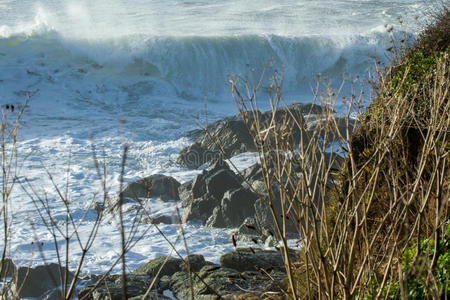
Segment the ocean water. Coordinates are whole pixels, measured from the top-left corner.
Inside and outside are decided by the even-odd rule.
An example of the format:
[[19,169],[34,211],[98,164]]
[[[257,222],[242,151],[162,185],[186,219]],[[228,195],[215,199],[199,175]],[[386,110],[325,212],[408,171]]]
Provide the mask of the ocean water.
[[[270,69],[284,71],[284,95],[286,103],[297,101],[310,102],[314,99],[311,90],[319,76],[328,78],[332,86],[338,87],[344,78],[360,75],[363,81],[374,64],[374,57],[383,62],[389,61],[386,50],[393,36],[415,36],[430,9],[437,5],[432,1],[406,0],[320,0],[316,1],[218,0],[177,1],[173,0],[134,0],[64,1],[0,0],[0,104],[5,113],[7,103],[20,107],[31,96],[23,117],[18,139],[19,183],[13,189],[10,200],[10,237],[7,253],[19,264],[40,264],[57,260],[53,237],[38,212],[42,205],[32,200],[41,199],[47,201],[53,216],[58,224],[64,224],[66,209],[56,191],[55,185],[67,196],[75,223],[82,221],[78,229],[81,243],[86,241],[97,215],[89,206],[102,190],[93,157],[93,144],[98,160],[107,167],[107,187],[110,197],[118,194],[124,143],[129,145],[124,178],[126,182],[157,173],[173,176],[183,183],[199,172],[185,169],[175,164],[178,151],[190,143],[182,134],[204,122],[207,114],[209,122],[236,113],[228,79],[232,75],[259,79],[266,70],[259,106],[269,108],[264,86],[268,86]],[[107,218],[100,227],[95,241],[87,255],[83,273],[102,273],[120,253],[120,236],[116,218]],[[209,260],[217,261],[221,254],[233,248],[228,230],[206,228],[194,223],[183,226],[190,253],[203,254]],[[142,225],[137,231],[138,242],[127,255],[128,266],[131,271],[151,258],[173,253],[169,244],[154,226]],[[166,214],[176,217],[178,204],[174,202],[163,203],[151,198],[148,207],[154,216]],[[182,254],[186,254],[178,226],[161,225],[160,229]],[[72,236],[70,248],[70,266],[75,267],[82,253],[76,236]],[[253,154],[245,154],[235,158],[240,168],[250,165],[256,160]],[[130,229],[134,215],[127,212],[125,228]],[[64,239],[56,233],[60,251],[64,248]],[[394,30],[386,33],[386,26],[394,25]],[[344,104],[337,103],[338,111],[343,112]],[[398,25],[398,16],[404,20],[403,25]],[[351,93],[346,85],[342,94]],[[13,118],[18,109],[7,117]]]

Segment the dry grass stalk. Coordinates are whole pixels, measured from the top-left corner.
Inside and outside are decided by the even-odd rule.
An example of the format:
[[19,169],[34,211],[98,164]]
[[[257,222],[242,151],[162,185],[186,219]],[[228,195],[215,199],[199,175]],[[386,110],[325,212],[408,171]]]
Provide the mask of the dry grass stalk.
[[[439,243],[445,234],[448,219],[449,177],[448,173],[450,108],[448,100],[448,55],[438,60],[436,72],[427,75],[421,88],[415,87],[405,91],[400,89],[403,85],[381,78],[378,89],[384,92],[376,95],[376,101],[361,118],[362,124],[354,134],[350,129],[350,113],[354,107],[359,107],[361,96],[353,96],[349,106],[345,129],[339,128],[339,122],[330,110],[324,110],[313,131],[301,121],[288,114],[281,121],[274,118],[264,128],[259,125],[255,88],[239,77],[231,78],[232,91],[243,118],[247,120],[258,150],[267,191],[269,196],[267,205],[271,209],[281,242],[287,250],[287,223],[295,220],[297,230],[304,244],[299,262],[291,262],[285,249],[285,261],[292,298],[362,298],[368,295],[386,298],[395,281],[405,288],[408,276],[402,269],[402,254],[414,243],[418,245],[423,238],[434,239],[435,247],[431,263],[426,266],[428,284],[425,288],[429,295],[440,295],[433,272],[439,252]],[[347,152],[346,163],[337,176],[333,169],[336,154],[326,152],[334,136],[339,136],[343,151]],[[281,94],[282,78],[275,73],[272,81],[270,101],[275,115],[283,101]],[[427,120],[420,119],[414,99],[424,99],[424,94],[427,100]],[[328,107],[333,100],[330,93],[317,101]],[[277,200],[281,210],[281,221],[275,208]],[[302,135],[299,139],[292,136],[294,129]],[[405,71],[402,80],[408,79]]]

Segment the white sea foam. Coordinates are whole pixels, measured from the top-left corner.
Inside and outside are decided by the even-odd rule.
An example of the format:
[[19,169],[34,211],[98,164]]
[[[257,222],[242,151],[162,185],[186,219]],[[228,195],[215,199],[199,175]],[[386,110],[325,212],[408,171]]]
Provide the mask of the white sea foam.
[[[384,59],[391,36],[385,33],[385,24],[393,24],[400,13],[409,12],[407,19],[412,19],[416,10],[425,11],[429,5],[424,1],[413,0],[391,1],[217,1],[154,1],[148,0],[118,1],[4,1],[0,1],[0,105],[23,104],[27,94],[32,96],[20,132],[18,149],[24,164],[19,179],[25,185],[25,177],[39,195],[48,199],[52,214],[61,225],[67,213],[55,190],[54,183],[64,192],[67,183],[73,217],[79,221],[87,209],[88,213],[79,231],[82,241],[86,239],[97,215],[90,205],[95,194],[103,191],[94,164],[92,143],[100,162],[104,160],[107,170],[109,196],[115,196],[119,190],[123,143],[130,144],[125,172],[126,182],[157,173],[173,176],[181,182],[188,181],[200,172],[184,169],[175,164],[177,153],[190,142],[181,136],[188,130],[198,128],[199,124],[236,113],[228,84],[228,76],[235,74],[258,79],[266,68],[266,72],[260,97],[262,110],[269,107],[264,89],[269,83],[270,69],[284,70],[284,102],[312,101],[311,89],[319,72],[337,87],[345,76],[361,74],[362,78],[373,64],[373,56]],[[10,254],[20,264],[27,264],[34,249],[34,265],[44,261],[36,247],[41,242],[45,261],[56,261],[52,235],[48,232],[31,199],[19,184],[12,193],[13,224]],[[120,239],[116,220],[112,219],[102,225],[87,258],[83,272],[99,273],[106,270],[119,253]],[[190,252],[202,254],[209,260],[217,261],[221,253],[233,248],[227,230],[206,228],[194,223],[184,226]],[[127,256],[131,270],[151,258],[171,253],[170,247],[155,227],[141,225],[138,231],[143,237]],[[161,203],[152,198],[150,211],[155,215],[167,214],[176,216],[177,202]],[[177,226],[163,224],[161,229],[184,255]],[[244,154],[233,159],[240,170],[256,162],[255,154]],[[82,253],[74,238],[71,253],[71,268]],[[402,29],[395,27],[392,34],[415,33],[418,27],[406,25]],[[129,212],[126,225],[130,229],[133,213]],[[343,110],[345,104],[337,104],[336,109]],[[54,184],[45,171],[51,172]]]

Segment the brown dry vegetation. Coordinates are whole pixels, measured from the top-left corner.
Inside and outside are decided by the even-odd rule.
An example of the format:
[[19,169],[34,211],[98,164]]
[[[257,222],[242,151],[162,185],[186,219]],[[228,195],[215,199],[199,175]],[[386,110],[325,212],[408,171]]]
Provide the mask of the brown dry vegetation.
[[[374,86],[375,96],[372,103],[360,118],[360,126],[352,133],[348,124],[343,131],[331,110],[325,110],[313,132],[301,121],[293,124],[291,118],[285,118],[285,122],[274,123],[265,130],[250,126],[258,149],[269,197],[268,204],[272,211],[280,239],[287,249],[286,227],[293,219],[304,246],[297,262],[290,261],[286,250],[285,254],[290,293],[293,298],[358,298],[362,299],[383,298],[444,298],[449,292],[450,261],[449,236],[449,221],[450,175],[448,165],[450,156],[449,51],[450,13],[445,7],[436,17],[435,22],[427,27],[413,46],[389,68],[382,70]],[[235,76],[232,80],[233,94],[243,117],[253,124],[252,120],[258,118],[255,87]],[[331,136],[340,136],[347,158],[338,173],[332,167],[335,155],[326,154],[325,149]],[[271,104],[275,112],[283,101],[281,93],[282,77],[275,73],[272,82]],[[326,106],[331,105],[332,92],[316,100]],[[350,109],[358,106],[361,95],[354,95],[349,103]],[[276,200],[282,208],[282,221],[275,218],[279,213],[274,210]],[[300,145],[292,143],[293,132],[302,134]]]

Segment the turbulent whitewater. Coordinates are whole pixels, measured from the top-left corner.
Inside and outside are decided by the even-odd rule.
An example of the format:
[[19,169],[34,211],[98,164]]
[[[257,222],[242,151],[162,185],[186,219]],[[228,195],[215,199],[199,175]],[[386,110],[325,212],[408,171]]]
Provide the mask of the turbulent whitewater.
[[[67,183],[73,216],[80,220],[100,187],[92,153],[94,144],[100,160],[107,162],[109,194],[113,196],[118,193],[123,143],[130,144],[125,172],[125,181],[131,181],[155,173],[170,175],[183,182],[192,178],[199,171],[189,171],[176,165],[177,152],[190,143],[182,134],[205,121],[205,109],[210,121],[236,113],[228,82],[230,74],[259,78],[266,71],[262,86],[261,107],[268,108],[263,92],[268,83],[268,74],[275,69],[284,72],[284,94],[286,103],[297,101],[312,102],[311,90],[318,77],[326,78],[337,88],[344,78],[359,75],[362,82],[374,64],[374,56],[385,63],[392,36],[413,35],[418,31],[416,17],[422,20],[432,5],[427,1],[410,0],[388,1],[326,0],[314,1],[243,1],[110,0],[106,1],[0,0],[0,105],[24,105],[27,95],[31,95],[19,136],[19,159],[24,164],[19,174],[21,182],[28,181],[42,197],[47,197],[56,219],[63,222],[66,214],[46,170],[51,173],[57,185],[64,190]],[[12,194],[12,227],[9,254],[20,264],[39,264],[45,261],[57,261],[52,238],[24,189],[17,185]],[[120,237],[115,219],[110,219],[101,226],[95,243],[88,256],[84,272],[98,273],[107,269],[120,252]],[[221,253],[232,248],[230,237],[225,230],[205,228],[197,224],[186,224],[185,229],[190,253],[203,254],[207,259],[216,261]],[[139,230],[145,236],[127,256],[130,270],[151,258],[171,253],[170,247],[155,228]],[[161,204],[155,198],[150,209],[156,215],[176,215],[177,203]],[[162,225],[161,229],[185,254],[177,226]],[[80,229],[81,236],[86,236],[95,218],[95,211],[90,211]],[[242,168],[252,163],[253,155],[247,154],[236,159]],[[75,241],[71,247],[73,267],[81,253]],[[387,34],[386,26],[397,25],[399,15],[405,22]],[[41,255],[36,247],[37,242],[42,243]],[[344,104],[337,104],[338,109],[343,110]],[[347,85],[342,92],[349,93]]]

